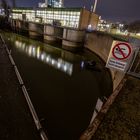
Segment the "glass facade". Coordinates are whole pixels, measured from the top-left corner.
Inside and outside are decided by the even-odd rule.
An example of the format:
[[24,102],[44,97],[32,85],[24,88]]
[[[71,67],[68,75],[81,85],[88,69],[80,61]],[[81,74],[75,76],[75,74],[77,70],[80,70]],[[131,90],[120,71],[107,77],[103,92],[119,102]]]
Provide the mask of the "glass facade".
[[80,18],[81,9],[79,8],[72,9],[60,8],[47,8],[41,9],[42,8],[34,10],[30,9],[13,9],[12,12],[12,19],[17,19],[29,21],[35,22],[39,22],[45,24],[50,24],[54,25],[61,26],[69,27],[78,28],[79,24]]
[[16,19],[29,21],[33,21],[34,23],[35,20],[35,16],[36,18],[35,14],[35,10],[33,10],[27,9],[29,10],[21,9],[13,9],[12,12],[12,19]]
[[52,7],[63,7],[63,0],[48,0],[48,5]]

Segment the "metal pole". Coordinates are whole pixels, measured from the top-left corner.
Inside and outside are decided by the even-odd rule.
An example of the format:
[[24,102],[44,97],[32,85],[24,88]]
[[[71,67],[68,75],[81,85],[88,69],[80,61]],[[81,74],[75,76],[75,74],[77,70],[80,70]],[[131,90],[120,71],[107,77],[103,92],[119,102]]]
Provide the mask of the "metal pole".
[[93,12],[95,13],[97,5],[97,1],[99,0],[95,0],[94,5]]

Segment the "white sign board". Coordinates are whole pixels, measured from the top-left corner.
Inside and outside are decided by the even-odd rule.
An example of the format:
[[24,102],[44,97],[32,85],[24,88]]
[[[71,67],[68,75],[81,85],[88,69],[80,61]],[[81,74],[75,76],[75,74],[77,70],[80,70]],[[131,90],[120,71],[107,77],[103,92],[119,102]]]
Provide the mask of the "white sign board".
[[126,71],[128,68],[128,66],[131,60],[132,52],[132,48],[130,44],[125,42],[117,41],[113,41],[109,55],[107,62],[106,67],[115,69],[121,71],[126,72]]

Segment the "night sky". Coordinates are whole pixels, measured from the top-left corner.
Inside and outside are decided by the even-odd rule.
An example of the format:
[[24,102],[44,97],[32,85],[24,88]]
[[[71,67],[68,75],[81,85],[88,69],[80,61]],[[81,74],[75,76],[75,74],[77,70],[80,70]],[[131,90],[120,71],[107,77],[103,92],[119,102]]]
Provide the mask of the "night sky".
[[[104,19],[108,19],[114,21],[131,21],[140,19],[140,0],[98,0],[98,2],[96,12],[98,14]],[[83,7],[85,4],[86,8],[90,9],[91,5],[94,1],[95,0],[64,0],[64,3],[65,7]],[[16,0],[16,4],[19,8],[19,6],[26,7],[34,7],[38,5],[38,2],[43,2],[43,0]],[[7,0],[7,2],[13,1],[11,0]]]

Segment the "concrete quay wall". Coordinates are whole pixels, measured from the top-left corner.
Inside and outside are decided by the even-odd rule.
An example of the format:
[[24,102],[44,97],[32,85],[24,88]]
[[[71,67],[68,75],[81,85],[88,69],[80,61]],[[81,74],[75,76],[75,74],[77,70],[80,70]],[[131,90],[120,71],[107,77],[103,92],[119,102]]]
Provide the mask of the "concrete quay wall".
[[62,43],[62,39],[61,39],[63,36],[63,28],[61,27],[54,26],[46,24],[45,26],[44,24],[44,42],[49,43],[58,43],[56,42]]
[[44,39],[44,42],[52,44],[55,43],[60,42],[58,43],[62,44],[62,48],[67,49],[65,50],[76,51],[82,49],[84,45],[83,46],[84,42],[85,34],[85,30],[76,29],[63,27],[55,26],[47,24],[43,24],[32,22],[24,22],[20,20],[11,20],[11,26],[14,31],[18,31],[22,32],[24,30],[28,31],[29,36],[34,39],[36,39],[40,38]]
[[79,30],[67,28],[65,28],[63,32],[63,35],[62,48],[72,51],[75,51],[80,50],[84,47],[83,43],[84,45],[85,31],[83,30]]
[[29,35],[30,37],[35,39],[38,38],[43,38],[44,30],[44,25],[39,23],[29,22],[29,26],[28,24],[29,28],[28,26],[29,31]]
[[[101,56],[99,57],[105,61],[103,62],[107,62],[107,61],[111,47],[112,43],[114,39],[114,38],[109,35],[102,34],[102,33],[93,32],[91,33],[87,33],[86,36],[85,43],[85,47],[87,48],[98,55],[99,56]],[[111,74],[113,83],[113,92],[116,89],[124,77],[125,75],[124,73],[114,70],[110,69]]]

